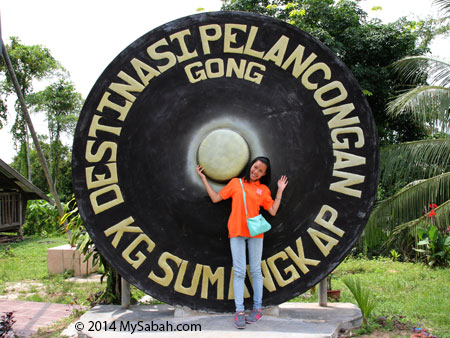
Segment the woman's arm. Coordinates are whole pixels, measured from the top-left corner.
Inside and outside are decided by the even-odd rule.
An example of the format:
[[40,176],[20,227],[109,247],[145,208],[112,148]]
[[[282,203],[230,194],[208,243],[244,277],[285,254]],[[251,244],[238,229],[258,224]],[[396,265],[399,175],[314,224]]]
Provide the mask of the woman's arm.
[[203,166],[197,165],[196,169],[197,173],[200,177],[212,202],[215,203],[222,201],[223,199],[219,193],[215,192],[213,188],[210,185],[205,175],[203,174],[203,170],[205,170],[201,167]]
[[284,174],[278,181],[277,186],[278,184],[278,188],[274,202],[271,208],[267,210],[270,215],[275,216],[278,210],[280,205],[283,192],[286,187],[288,183],[287,177]]

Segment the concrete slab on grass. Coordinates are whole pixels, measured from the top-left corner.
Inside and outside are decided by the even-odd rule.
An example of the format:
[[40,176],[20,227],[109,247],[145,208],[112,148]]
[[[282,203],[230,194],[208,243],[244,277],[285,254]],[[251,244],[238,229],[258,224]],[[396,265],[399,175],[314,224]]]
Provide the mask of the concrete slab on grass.
[[216,338],[227,337],[258,337],[262,335],[266,338],[276,337],[337,338],[341,329],[347,330],[359,327],[362,322],[361,310],[351,303],[329,303],[327,307],[320,307],[315,303],[284,303],[279,306],[279,316],[264,315],[258,323],[252,324],[247,324],[245,329],[239,330],[234,327],[234,314],[221,314],[196,311],[190,316],[174,316],[175,307],[167,305],[146,305],[132,306],[128,309],[123,309],[117,305],[100,305],[96,306],[83,315],[78,321],[71,324],[62,334],[69,337],[97,338],[110,337],[127,337],[131,334],[138,337],[142,337],[151,335],[157,337],[212,337]]

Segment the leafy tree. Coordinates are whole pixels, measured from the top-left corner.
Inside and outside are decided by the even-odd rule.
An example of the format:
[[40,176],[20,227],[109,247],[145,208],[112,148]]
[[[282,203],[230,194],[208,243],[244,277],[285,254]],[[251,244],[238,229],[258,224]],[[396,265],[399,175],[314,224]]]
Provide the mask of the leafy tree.
[[[364,236],[375,235],[381,240],[387,240],[386,247],[394,246],[406,255],[414,254],[411,249],[417,246],[419,238],[417,229],[435,226],[441,233],[445,232],[450,223],[450,75],[450,63],[428,56],[405,57],[394,64],[394,70],[407,82],[420,82],[426,76],[427,82],[404,91],[389,104],[388,111],[391,116],[408,116],[428,129],[433,134],[429,139],[393,145],[382,149],[382,172],[381,183],[387,187],[403,187],[400,191],[380,202],[371,215]],[[446,15],[447,21],[450,16],[450,0],[433,0]]]
[[0,96],[0,128],[1,130],[4,126],[4,123],[7,122],[7,105],[4,99]]
[[[58,158],[54,162],[59,164],[56,170],[59,174],[59,178],[56,185],[60,198],[63,202],[69,200],[73,194],[71,178],[72,177],[71,160],[71,153],[69,148],[60,142],[54,144]],[[46,180],[43,169],[38,157],[37,152],[33,146],[30,151],[31,177],[33,184],[35,185],[48,195],[49,192],[49,187]],[[47,136],[39,136],[41,147],[47,162],[49,162],[50,152],[50,145]],[[19,172],[23,171],[23,166],[26,166],[19,153],[13,159],[11,166]]]
[[73,83],[61,77],[58,81],[50,85],[44,90],[34,94],[30,94],[28,98],[29,103],[34,106],[35,111],[44,111],[46,116],[48,127],[50,149],[48,157],[50,170],[54,184],[57,184],[60,175],[60,161],[67,151],[66,147],[62,146],[61,141],[61,137],[63,133],[73,135],[76,124],[83,100],[81,94],[77,93]]
[[[10,45],[6,45],[6,47],[22,93],[25,99],[33,92],[33,80],[41,80],[53,76],[57,70],[61,68],[60,64],[53,58],[48,49],[38,45],[29,46],[23,45],[17,37],[10,37]],[[16,113],[13,125],[11,131],[13,139],[19,149],[19,155],[25,159],[28,158],[28,133],[26,125],[18,100],[15,102],[15,109]],[[0,94],[2,97],[0,104],[4,113],[0,115],[0,119],[6,122],[6,98],[10,95],[15,93],[14,86],[8,72],[3,58],[0,59],[0,72],[3,76],[0,82]],[[23,174],[30,176],[29,165],[27,165]],[[27,162],[23,161],[29,164],[29,160]]]
[[422,55],[426,50],[426,43],[420,47],[416,47],[420,33],[418,27],[423,30],[432,23],[421,22],[421,26],[403,18],[392,23],[383,24],[378,20],[367,21],[367,15],[359,6],[357,1],[344,0],[338,1],[324,0],[223,0],[222,10],[235,10],[256,12],[274,17],[292,24],[316,37],[337,54],[350,69],[359,82],[368,100],[374,115],[381,143],[392,143],[426,137],[427,132],[421,124],[413,123],[410,117],[391,117],[386,114],[385,107],[391,97],[395,96],[395,91],[400,84],[395,76],[390,72],[389,67],[392,63],[408,55]]

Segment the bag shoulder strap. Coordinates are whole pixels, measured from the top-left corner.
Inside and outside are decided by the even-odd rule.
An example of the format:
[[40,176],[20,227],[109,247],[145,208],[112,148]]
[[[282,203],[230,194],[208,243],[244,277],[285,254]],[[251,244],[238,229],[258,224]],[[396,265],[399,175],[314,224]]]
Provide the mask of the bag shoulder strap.
[[248,216],[246,204],[246,198],[245,191],[243,185],[241,177],[239,180],[240,182],[241,187],[242,187],[244,202],[245,210],[246,218],[248,218]]

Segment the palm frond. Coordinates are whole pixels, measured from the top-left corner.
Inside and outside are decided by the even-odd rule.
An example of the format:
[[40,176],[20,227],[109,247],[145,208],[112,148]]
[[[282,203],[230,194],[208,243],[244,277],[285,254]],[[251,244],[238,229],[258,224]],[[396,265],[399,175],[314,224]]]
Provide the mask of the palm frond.
[[436,210],[436,225],[440,231],[445,231],[450,225],[450,200],[442,204]]
[[368,222],[362,234],[358,240],[356,245],[361,252],[368,253],[376,253],[380,251],[382,245],[387,239],[387,233],[380,227],[375,224],[369,224]]
[[371,294],[369,288],[363,286],[360,278],[356,277],[346,276],[342,280],[354,297],[361,311],[364,325],[368,326],[367,325],[369,317],[376,305],[376,301]]
[[433,0],[432,4],[436,6],[440,9],[439,10],[443,12],[445,16],[450,16],[450,1],[448,0]]
[[428,84],[432,85],[436,85],[444,87],[449,87],[450,83],[450,65],[447,61],[441,60],[431,56],[408,56],[394,63],[393,64],[393,69],[402,79],[412,81],[417,81],[421,79],[426,75]]
[[406,113],[410,114],[418,121],[422,123],[431,122],[437,127],[444,131],[448,130],[450,122],[449,119],[450,95],[450,88],[446,88],[439,86],[419,86],[401,94],[387,105],[387,110],[388,114],[395,116]]
[[424,209],[428,204],[440,201],[446,201],[450,199],[450,172],[449,172],[430,178],[419,183],[405,188],[393,196],[378,203],[372,212],[367,224],[365,228],[377,227],[381,227],[385,233],[389,233],[398,225],[420,217]]
[[380,165],[381,169],[381,183],[385,186],[389,186],[397,182],[412,182],[416,180],[429,178],[450,171],[450,138],[444,138],[442,139],[436,139],[424,140],[392,145],[385,147],[381,149]]
[[419,240],[417,233],[418,227],[426,228],[432,224],[436,226],[439,231],[444,232],[448,225],[450,221],[450,200],[449,200],[439,206],[434,210],[436,214],[434,217],[429,217],[428,213],[418,218],[408,222],[399,225],[395,227],[388,237],[383,246],[387,248],[391,247],[394,243],[409,242],[413,242],[416,247]]
[[418,227],[425,227],[428,217],[426,213],[425,215],[418,218],[405,223],[399,225],[395,227],[391,233],[387,236],[386,240],[383,244],[383,248],[389,248],[394,245],[398,248],[410,246],[416,246],[418,242],[418,236],[417,231]]

